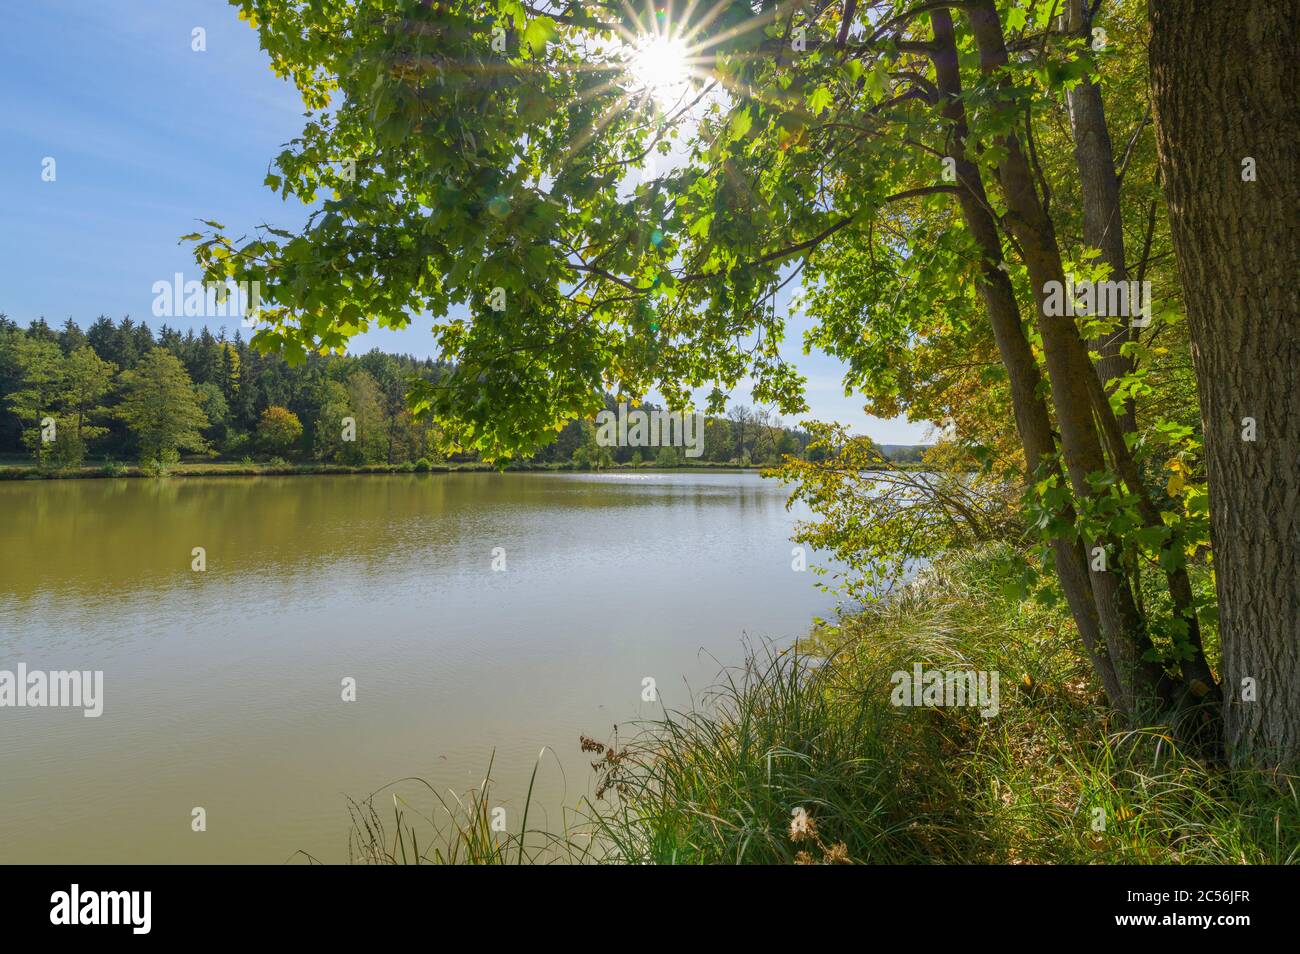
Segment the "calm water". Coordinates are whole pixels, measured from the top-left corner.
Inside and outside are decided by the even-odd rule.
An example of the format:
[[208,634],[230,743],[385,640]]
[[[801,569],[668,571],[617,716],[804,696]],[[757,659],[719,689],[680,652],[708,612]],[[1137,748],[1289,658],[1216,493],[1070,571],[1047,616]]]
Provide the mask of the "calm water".
[[[579,732],[607,739],[613,727],[659,711],[641,698],[644,677],[656,679],[661,701],[677,707],[744,655],[743,639],[791,641],[834,606],[808,573],[791,572],[790,529],[801,512],[787,513],[782,488],[751,473],[616,473],[0,482],[0,668],[104,670],[104,712],[86,719],[79,709],[0,708],[0,862],[284,862],[301,848],[328,862],[347,859],[348,796],[362,797],[404,776],[421,776],[442,791],[466,792],[479,782],[495,750],[494,793],[513,831],[537,753],[551,746],[539,775],[538,819],[553,823],[591,789],[589,759],[577,750]],[[207,832],[191,832],[193,807],[207,809]],[[207,572],[191,571],[192,547],[206,548]],[[341,700],[343,678],[356,679],[357,701]],[[496,546],[505,549],[505,573],[491,570]]]

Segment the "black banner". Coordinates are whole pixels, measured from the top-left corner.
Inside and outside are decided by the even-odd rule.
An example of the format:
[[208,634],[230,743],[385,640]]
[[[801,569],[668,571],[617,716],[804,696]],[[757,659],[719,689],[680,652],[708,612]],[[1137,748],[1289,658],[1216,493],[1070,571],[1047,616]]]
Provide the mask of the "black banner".
[[436,923],[470,930],[532,925],[539,936],[570,920],[579,928],[602,910],[629,929],[635,923],[657,935],[686,918],[710,922],[718,931],[745,933],[746,921],[766,931],[848,923],[866,937],[877,930],[942,944],[947,934],[965,944],[988,929],[1039,939],[1134,934],[1185,937],[1193,931],[1215,941],[1260,928],[1276,931],[1290,923],[1295,884],[1289,869],[1210,867],[911,867],[879,868],[831,873],[716,870],[601,872],[551,869],[543,879],[535,868],[477,874],[440,868],[412,871],[314,867],[110,867],[10,867],[0,910],[7,939],[75,934],[78,941],[273,939],[312,940],[368,939],[424,931]]

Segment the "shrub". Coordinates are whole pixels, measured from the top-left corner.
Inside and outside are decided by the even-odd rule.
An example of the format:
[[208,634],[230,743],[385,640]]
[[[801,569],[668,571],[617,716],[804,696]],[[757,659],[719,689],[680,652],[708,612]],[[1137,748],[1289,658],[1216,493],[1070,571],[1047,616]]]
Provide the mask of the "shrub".
[[257,436],[259,446],[268,453],[275,455],[283,455],[293,449],[301,438],[303,433],[303,427],[297,415],[285,408],[278,406],[269,406],[263,411],[258,423]]
[[672,468],[680,466],[682,458],[677,448],[671,447],[662,447],[658,452],[655,461],[655,466],[662,468]]
[[167,476],[180,460],[179,452],[173,448],[161,448],[155,454],[141,458],[140,466],[141,470],[148,477],[160,477]]

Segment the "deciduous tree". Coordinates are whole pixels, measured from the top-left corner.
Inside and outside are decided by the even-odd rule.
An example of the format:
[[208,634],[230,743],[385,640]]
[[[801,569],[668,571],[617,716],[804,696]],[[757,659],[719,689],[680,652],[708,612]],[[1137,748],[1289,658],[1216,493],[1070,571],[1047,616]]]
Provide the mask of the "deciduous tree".
[[165,349],[155,348],[138,360],[135,368],[119,375],[126,393],[116,411],[138,440],[142,465],[162,472],[176,463],[182,450],[202,451],[208,448],[201,432],[209,423],[200,406],[189,376],[177,358]]

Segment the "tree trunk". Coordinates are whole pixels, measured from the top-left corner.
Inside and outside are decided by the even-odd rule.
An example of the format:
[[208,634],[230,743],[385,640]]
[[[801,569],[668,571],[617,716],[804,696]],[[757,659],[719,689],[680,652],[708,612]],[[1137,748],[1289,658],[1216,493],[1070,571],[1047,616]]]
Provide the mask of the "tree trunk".
[[[1128,281],[1118,176],[1114,164],[1113,147],[1106,121],[1100,86],[1089,77],[1085,77],[1066,93],[1074,144],[1074,155],[1080,179],[1083,219],[1083,238],[1088,248],[1099,250],[1101,259],[1107,265],[1110,281]],[[1118,329],[1091,341],[1091,347],[1098,353],[1097,372],[1103,385],[1132,371],[1132,360],[1121,354],[1121,346],[1130,339],[1130,317],[1122,317]],[[1090,43],[1091,21],[1084,0],[1067,0],[1062,24],[1068,32]],[[1135,414],[1132,400],[1128,400],[1118,422],[1126,433],[1135,430]]]
[[[1096,376],[1087,350],[1071,318],[1047,316],[1045,306],[1049,282],[1066,282],[1054,229],[1036,193],[1031,169],[1015,134],[1011,131],[998,138],[1006,154],[998,172],[1008,209],[1008,222],[1021,248],[1034,291],[1038,321],[1066,467],[1075,496],[1080,500],[1096,496],[1088,475],[1106,470],[1106,460],[1092,410],[1089,379]],[[1109,554],[1109,561],[1090,575],[1101,628],[1123,695],[1113,703],[1129,717],[1140,716],[1162,700],[1162,668],[1150,660],[1150,640],[1127,578],[1117,568],[1119,551],[1117,540],[1101,539],[1084,542],[1085,549],[1099,543]],[[1007,65],[1007,53],[1000,20],[992,0],[974,0],[967,9],[979,53],[981,71],[990,76]]]
[[[931,15],[935,45],[933,56],[942,114],[952,125],[949,152],[955,160],[958,183],[964,188],[957,194],[964,220],[982,253],[982,279],[980,287],[996,342],[1009,378],[1014,416],[1026,458],[1027,476],[1032,480],[1041,465],[1060,476],[1055,456],[1056,447],[1047,407],[1040,390],[1041,375],[1022,326],[1018,304],[1008,275],[1003,269],[1001,242],[978,167],[965,156],[967,128],[952,19],[948,9],[937,9]],[[1088,656],[1113,706],[1120,707],[1123,692],[1110,659],[1104,652],[1086,559],[1081,544],[1057,536],[1051,543],[1056,572]],[[1061,518],[1072,524],[1075,516],[1072,507]]]
[[1159,158],[1167,193],[1174,246],[1187,309],[1204,428],[1223,657],[1225,741],[1234,759],[1291,767],[1300,762],[1300,312],[1296,268],[1300,255],[1300,165],[1297,161],[1297,50],[1300,46],[1294,0],[1150,0],[1150,67]]

